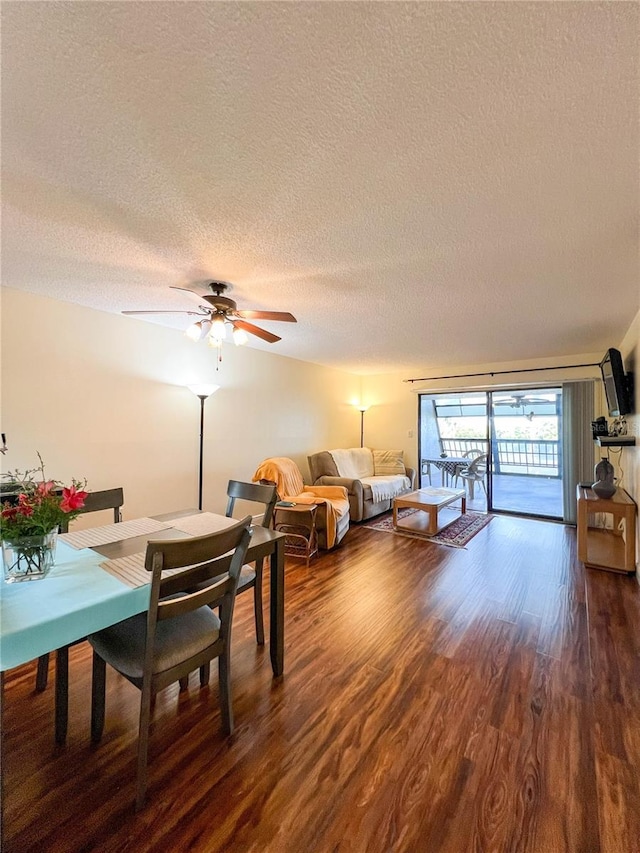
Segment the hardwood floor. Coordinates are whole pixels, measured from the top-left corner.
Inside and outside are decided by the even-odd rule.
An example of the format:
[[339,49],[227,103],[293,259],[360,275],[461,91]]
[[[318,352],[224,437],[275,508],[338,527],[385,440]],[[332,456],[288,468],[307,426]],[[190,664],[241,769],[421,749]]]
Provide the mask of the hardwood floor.
[[107,719],[102,743],[92,747],[89,737],[90,654],[85,643],[72,649],[69,736],[66,748],[53,746],[53,688],[34,693],[35,664],[8,673],[5,682],[5,830],[7,851],[201,851],[399,853],[638,853],[640,847],[640,592],[636,579],[585,569],[576,560],[574,531],[553,523],[496,516],[462,551],[360,527],[352,528],[340,549],[314,560],[308,570],[294,559],[287,566],[285,676],[273,681],[267,650],[255,646],[251,595],[238,598],[232,655],[236,731],[229,740],[221,736],[216,677],[201,691],[194,673],[188,692],[178,694],[177,686],[158,695],[151,734],[149,804],[138,816],[133,813],[138,691],[112,672],[108,672]]

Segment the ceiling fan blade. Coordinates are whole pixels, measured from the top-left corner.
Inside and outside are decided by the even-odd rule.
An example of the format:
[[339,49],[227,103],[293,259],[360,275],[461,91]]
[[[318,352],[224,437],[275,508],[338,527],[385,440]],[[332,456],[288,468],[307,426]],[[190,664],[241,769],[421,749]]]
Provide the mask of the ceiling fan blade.
[[281,340],[281,338],[269,332],[241,319],[233,319],[232,325],[258,337],[270,343],[274,343]]
[[194,311],[176,310],[125,310],[120,313],[127,315],[152,314],[185,314],[195,316],[209,317],[208,313]]
[[174,289],[182,292],[190,294],[190,298],[193,300],[197,300],[201,305],[203,301],[207,301],[209,295],[205,294],[198,293],[188,288],[181,287],[177,286],[170,286],[170,289]]
[[239,317],[247,319],[257,319],[290,322],[297,322],[296,318],[291,313],[287,312],[252,310],[239,310],[235,312]]

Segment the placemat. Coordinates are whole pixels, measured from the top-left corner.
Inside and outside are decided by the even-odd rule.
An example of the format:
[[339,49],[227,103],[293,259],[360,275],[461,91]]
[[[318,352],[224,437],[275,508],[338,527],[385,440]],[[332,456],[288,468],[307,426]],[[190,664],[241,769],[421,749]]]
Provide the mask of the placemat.
[[163,522],[148,518],[142,518],[125,522],[115,523],[99,527],[89,528],[84,530],[61,534],[59,539],[77,550],[99,546],[116,542],[142,535],[146,535],[175,526],[173,522]]
[[205,535],[225,529],[237,523],[238,519],[234,519],[208,512],[204,512],[188,516],[177,518],[171,521],[167,526],[182,532],[195,536],[200,536]]

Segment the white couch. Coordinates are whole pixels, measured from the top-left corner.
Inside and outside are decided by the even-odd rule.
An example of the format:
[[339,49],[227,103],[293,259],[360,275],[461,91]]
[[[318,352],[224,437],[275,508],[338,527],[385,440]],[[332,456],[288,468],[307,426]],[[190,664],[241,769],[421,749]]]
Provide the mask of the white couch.
[[404,465],[402,451],[381,451],[368,448],[352,448],[318,452],[307,457],[313,485],[335,485],[344,486],[348,491],[351,521],[361,521],[391,509],[393,497],[416,490],[416,471]]

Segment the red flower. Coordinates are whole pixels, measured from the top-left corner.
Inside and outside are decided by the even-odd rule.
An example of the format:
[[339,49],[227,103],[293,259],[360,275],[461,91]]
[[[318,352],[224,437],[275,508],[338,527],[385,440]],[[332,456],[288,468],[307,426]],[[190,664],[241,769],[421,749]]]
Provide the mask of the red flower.
[[61,510],[66,513],[81,509],[84,505],[84,501],[88,494],[86,491],[80,491],[74,486],[69,487],[64,487],[62,491],[62,498],[60,506]]
[[18,513],[25,517],[31,517],[34,511],[33,506],[27,503],[21,503],[18,508]]
[[2,510],[1,514],[2,518],[8,519],[9,520],[13,520],[16,516],[18,512],[18,508],[14,506],[10,506]]

